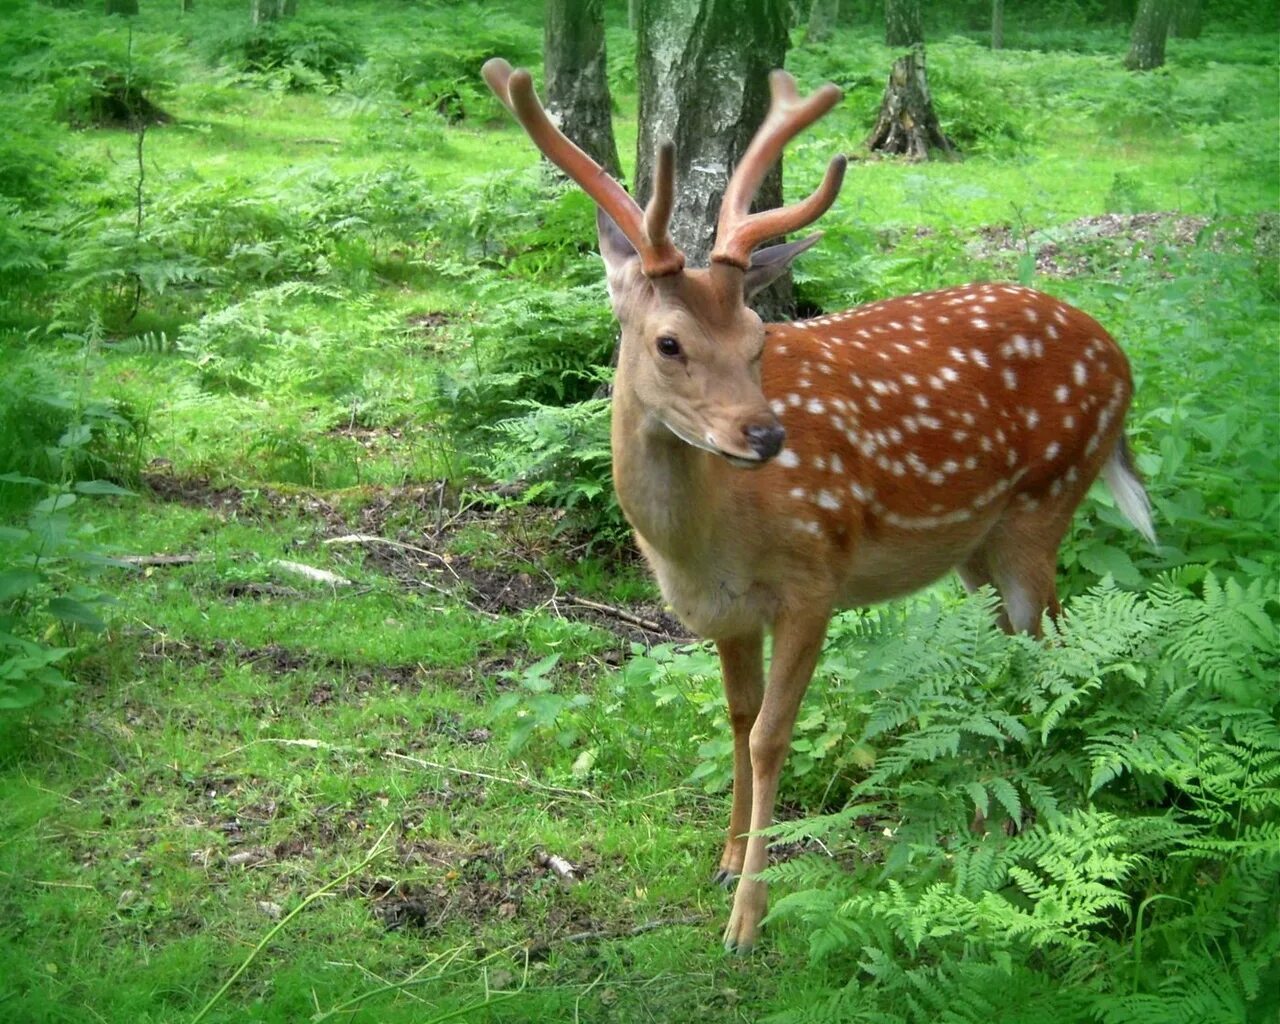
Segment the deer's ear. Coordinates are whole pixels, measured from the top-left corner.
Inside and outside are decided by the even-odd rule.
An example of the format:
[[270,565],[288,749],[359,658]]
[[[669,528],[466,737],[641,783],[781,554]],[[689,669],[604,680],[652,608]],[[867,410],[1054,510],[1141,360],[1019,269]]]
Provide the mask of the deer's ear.
[[605,264],[608,283],[611,297],[616,296],[627,268],[632,261],[638,260],[638,255],[631,243],[604,209],[597,207],[597,227],[600,252]]
[[767,247],[756,251],[752,254],[750,266],[744,274],[744,296],[748,299],[770,284],[785,272],[796,257],[820,240],[823,233],[819,232],[800,240]]

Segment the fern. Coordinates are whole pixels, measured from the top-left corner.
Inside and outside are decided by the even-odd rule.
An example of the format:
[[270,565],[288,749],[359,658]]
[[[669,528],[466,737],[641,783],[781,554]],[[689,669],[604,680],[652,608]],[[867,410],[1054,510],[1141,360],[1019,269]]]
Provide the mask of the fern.
[[[808,935],[810,955],[847,980],[831,989],[828,1003],[778,1015],[774,1020],[1024,1020],[1094,1018],[1108,1021],[1239,1020],[1275,1005],[1280,979],[1276,920],[1280,907],[1280,740],[1275,682],[1280,667],[1274,586],[1262,580],[1243,585],[1206,576],[1199,594],[1164,578],[1144,594],[1127,593],[1106,582],[1074,602],[1045,645],[999,634],[989,623],[989,598],[980,594],[947,611],[937,599],[848,617],[834,628],[823,707],[849,707],[848,735],[876,744],[876,762],[851,789],[853,803],[843,810],[774,828],[778,837],[819,836],[836,859],[798,858],[766,872],[786,892],[774,904],[773,921],[792,921]],[[869,817],[886,823],[878,834],[857,826]],[[1013,991],[1034,994],[1014,1012]]]

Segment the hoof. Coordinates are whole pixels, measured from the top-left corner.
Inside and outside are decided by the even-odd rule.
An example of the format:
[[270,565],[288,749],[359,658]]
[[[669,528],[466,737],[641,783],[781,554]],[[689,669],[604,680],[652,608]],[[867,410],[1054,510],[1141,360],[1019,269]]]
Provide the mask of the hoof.
[[713,884],[724,889],[732,889],[736,884],[739,877],[739,873],[726,868],[720,868],[714,874],[712,880]]

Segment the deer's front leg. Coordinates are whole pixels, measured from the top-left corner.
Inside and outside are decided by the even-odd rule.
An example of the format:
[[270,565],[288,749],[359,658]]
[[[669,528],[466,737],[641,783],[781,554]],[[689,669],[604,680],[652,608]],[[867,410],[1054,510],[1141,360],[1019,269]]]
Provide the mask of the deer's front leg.
[[757,632],[742,637],[718,641],[717,646],[721,662],[723,683],[733,735],[733,774],[732,805],[727,839],[714,881],[728,887],[742,872],[747,846],[746,834],[750,827],[752,800],[752,771],[749,737],[760,710],[764,688],[763,665],[763,634]]
[[767,904],[767,887],[757,876],[767,866],[767,844],[759,832],[771,825],[781,767],[786,757],[799,707],[817,662],[830,614],[806,611],[784,612],[774,624],[774,643],[768,683],[760,710],[750,731],[749,746],[752,773],[750,827],[740,879],[724,937],[725,949],[745,954],[754,945]]

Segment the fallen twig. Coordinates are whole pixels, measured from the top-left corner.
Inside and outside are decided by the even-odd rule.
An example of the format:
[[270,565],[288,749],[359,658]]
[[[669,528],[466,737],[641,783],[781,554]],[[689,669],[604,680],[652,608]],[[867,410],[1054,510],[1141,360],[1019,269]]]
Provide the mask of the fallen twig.
[[337,574],[302,563],[281,559],[274,559],[267,563],[270,567],[284,570],[314,581],[334,586],[348,586],[353,585],[353,581]]
[[570,595],[564,598],[565,603],[586,608],[597,611],[650,632],[654,632],[664,635],[671,635],[669,630],[659,623],[638,616],[617,607]]
[[377,544],[428,556],[442,563],[456,579],[461,579],[447,558],[431,550],[391,539],[369,534],[357,534],[344,535],[327,539],[322,542],[326,545],[345,544]]
[[531,956],[544,952],[556,944],[589,942],[632,937],[662,928],[676,926],[695,926],[705,923],[705,917],[697,915],[690,915],[682,917],[658,919],[642,923],[629,928],[595,930],[580,932],[532,943],[528,948]]
[[118,555],[108,556],[111,561],[138,568],[157,566],[186,565],[210,560],[212,555],[205,553],[191,553],[167,555],[163,554],[145,555]]
[[538,865],[551,871],[567,885],[573,885],[580,881],[577,868],[567,860],[557,855],[548,853],[540,848],[535,854],[535,859]]
[[392,751],[387,751],[382,755],[386,758],[405,761],[425,767],[467,777],[473,777],[515,786],[588,799],[598,803],[601,799],[594,794],[584,790],[578,790],[544,784],[525,776],[514,778],[503,777],[480,771],[464,769],[453,766],[430,761]]

